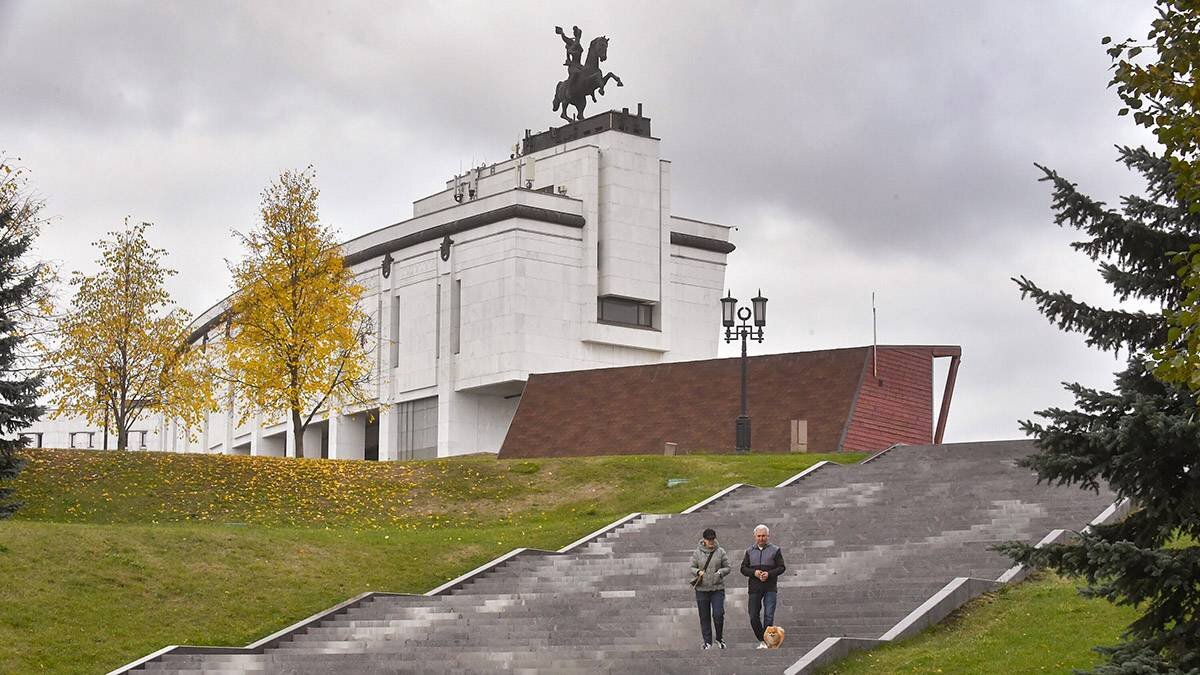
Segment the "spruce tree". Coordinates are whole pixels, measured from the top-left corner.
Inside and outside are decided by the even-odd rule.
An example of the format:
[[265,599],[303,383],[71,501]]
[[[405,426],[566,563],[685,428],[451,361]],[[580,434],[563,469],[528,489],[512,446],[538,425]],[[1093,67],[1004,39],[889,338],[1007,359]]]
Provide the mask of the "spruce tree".
[[1051,170],[1040,167],[1051,184],[1055,224],[1077,228],[1085,236],[1072,246],[1098,263],[1100,273],[1119,300],[1146,300],[1161,305],[1162,313],[1093,307],[1064,292],[1047,292],[1025,277],[1015,279],[1024,297],[1032,298],[1039,310],[1062,329],[1082,333],[1090,345],[1107,351],[1127,351],[1126,368],[1117,374],[1111,392],[1067,384],[1075,399],[1075,409],[1052,408],[1037,413],[1045,422],[1022,422],[1022,429],[1034,439],[1039,451],[1022,461],[1044,481],[1095,490],[1103,485],[1130,502],[1130,513],[1118,522],[1097,526],[1064,543],[1037,549],[1017,541],[999,547],[1018,561],[1086,580],[1083,594],[1138,608],[1139,614],[1118,645],[1097,648],[1109,659],[1093,673],[1200,673],[1200,481],[1200,411],[1186,378],[1162,377],[1162,359],[1180,346],[1179,310],[1188,304],[1189,287],[1180,263],[1200,240],[1200,220],[1195,179],[1195,147],[1170,141],[1182,130],[1195,128],[1196,110],[1185,90],[1196,91],[1195,70],[1200,58],[1196,2],[1159,0],[1159,14],[1148,37],[1156,62],[1144,66],[1131,63],[1144,49],[1131,39],[1108,48],[1114,60],[1114,85],[1138,124],[1152,128],[1165,150],[1160,155],[1143,148],[1118,148],[1120,161],[1145,179],[1144,194],[1124,197],[1116,210],[1079,192],[1078,187]]
[[36,206],[19,199],[10,182],[2,186],[10,189],[0,191],[0,519],[9,516],[21,505],[11,499],[12,489],[5,484],[16,476],[23,465],[17,454],[27,443],[18,433],[38,420],[43,411],[37,400],[43,377],[30,366],[27,352],[32,320],[43,309],[38,306],[44,286],[43,268],[29,263],[30,250],[37,233]]

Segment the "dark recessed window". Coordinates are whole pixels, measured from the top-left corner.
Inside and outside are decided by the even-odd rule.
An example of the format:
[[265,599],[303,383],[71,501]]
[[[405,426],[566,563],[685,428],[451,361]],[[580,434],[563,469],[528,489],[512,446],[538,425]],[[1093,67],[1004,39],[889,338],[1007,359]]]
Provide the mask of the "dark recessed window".
[[653,304],[623,298],[613,297],[600,297],[598,304],[599,321],[648,328],[653,328]]

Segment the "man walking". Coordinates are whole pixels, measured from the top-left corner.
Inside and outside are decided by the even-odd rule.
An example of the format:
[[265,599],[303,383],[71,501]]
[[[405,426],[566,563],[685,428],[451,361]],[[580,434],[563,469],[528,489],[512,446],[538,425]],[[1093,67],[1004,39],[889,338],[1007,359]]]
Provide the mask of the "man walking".
[[778,546],[769,543],[769,528],[763,524],[758,524],[754,530],[755,543],[746,550],[741,567],[742,574],[748,577],[748,608],[752,631],[759,642],[758,649],[767,649],[764,639],[765,628],[774,624],[774,618],[777,602],[777,578],[786,570],[781,550]]

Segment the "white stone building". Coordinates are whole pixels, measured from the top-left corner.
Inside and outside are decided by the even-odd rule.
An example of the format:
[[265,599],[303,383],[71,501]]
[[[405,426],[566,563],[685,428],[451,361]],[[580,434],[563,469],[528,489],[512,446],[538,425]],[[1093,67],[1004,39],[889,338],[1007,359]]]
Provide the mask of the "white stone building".
[[[639,112],[611,111],[524,139],[520,156],[447,181],[445,189],[414,203],[412,218],[345,242],[343,254],[367,292],[363,301],[377,328],[372,402],[366,409],[316,420],[305,432],[305,456],[389,460],[453,455],[500,449],[529,373],[715,358],[720,328],[719,299],[723,291],[729,227],[671,215],[671,163],[660,157],[659,140],[650,135],[650,121]],[[295,455],[288,423],[257,419],[243,425],[226,408],[210,414],[203,429],[193,430],[193,439],[173,422],[156,420],[130,434],[130,446],[157,450],[262,455]],[[101,447],[101,432],[76,422],[50,420],[29,431],[46,447]],[[223,336],[222,303],[197,317],[192,342],[219,340]]]

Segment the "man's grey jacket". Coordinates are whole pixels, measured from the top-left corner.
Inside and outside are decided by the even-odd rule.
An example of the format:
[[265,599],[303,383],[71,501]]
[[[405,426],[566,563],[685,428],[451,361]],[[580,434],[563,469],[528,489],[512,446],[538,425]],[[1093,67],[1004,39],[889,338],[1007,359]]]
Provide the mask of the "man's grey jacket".
[[[760,593],[777,590],[777,579],[786,569],[781,549],[776,545],[768,543],[765,547],[759,548],[757,544],[750,546],[746,551],[741,566],[741,573],[748,577],[748,589],[750,593]],[[768,574],[767,581],[760,581],[753,573],[758,570],[765,570]]]

